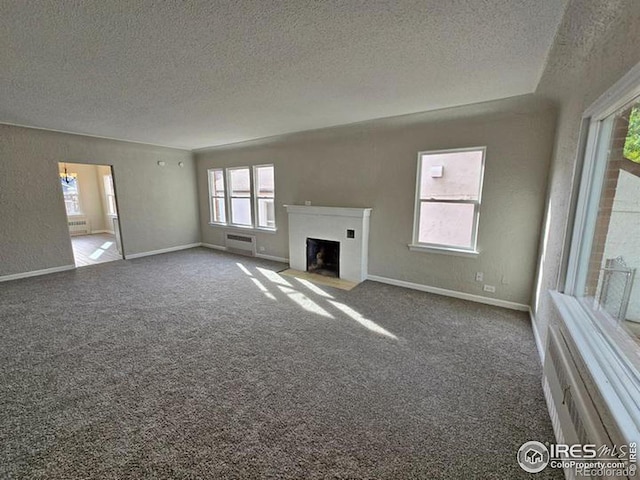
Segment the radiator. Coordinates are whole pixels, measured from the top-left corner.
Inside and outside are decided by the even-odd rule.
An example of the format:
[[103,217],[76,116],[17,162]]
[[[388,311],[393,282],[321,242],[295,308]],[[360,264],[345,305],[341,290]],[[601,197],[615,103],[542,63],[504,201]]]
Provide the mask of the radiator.
[[[543,389],[549,409],[556,437],[559,443],[580,444],[612,445],[611,440],[582,379],[577,368],[568,346],[561,331],[553,327],[549,332],[549,340],[543,368]],[[566,469],[565,474],[568,479],[575,478],[574,472]]]
[[256,256],[256,240],[255,236],[227,232],[225,235],[225,245],[228,251],[245,255],[252,256]]
[[74,218],[68,220],[68,225],[69,231],[71,236],[78,235],[86,235],[91,233],[90,224],[89,220],[85,218]]

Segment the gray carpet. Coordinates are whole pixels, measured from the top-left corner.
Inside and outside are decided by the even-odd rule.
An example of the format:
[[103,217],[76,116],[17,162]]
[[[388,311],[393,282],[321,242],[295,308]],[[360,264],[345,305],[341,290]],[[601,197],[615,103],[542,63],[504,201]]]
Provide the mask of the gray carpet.
[[[540,369],[527,314],[365,281],[350,292],[324,287],[312,289],[293,278],[272,276],[283,265],[201,249],[86,267],[73,271],[0,284],[0,478],[56,479],[199,478],[500,478],[529,478],[514,461],[518,447],[527,440],[551,441],[553,436],[540,385]],[[547,470],[535,478],[563,478]]]

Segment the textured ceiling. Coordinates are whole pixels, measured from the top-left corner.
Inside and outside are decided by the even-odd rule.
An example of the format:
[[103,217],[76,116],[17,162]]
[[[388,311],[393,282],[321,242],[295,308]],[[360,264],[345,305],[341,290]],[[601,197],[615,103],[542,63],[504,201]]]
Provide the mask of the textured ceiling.
[[244,0],[226,1],[82,0],[51,1],[0,0],[0,122],[189,148],[198,148],[291,132],[496,99],[534,91],[566,4],[565,0],[338,0]]

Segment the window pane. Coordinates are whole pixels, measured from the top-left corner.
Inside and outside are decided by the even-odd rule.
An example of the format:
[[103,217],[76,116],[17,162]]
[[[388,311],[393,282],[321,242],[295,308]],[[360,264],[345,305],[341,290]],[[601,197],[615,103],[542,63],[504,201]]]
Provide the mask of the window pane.
[[256,193],[258,197],[274,197],[274,170],[273,166],[262,166],[260,167],[256,167],[255,171],[256,173]]
[[65,206],[67,215],[78,215],[82,214],[79,203],[79,199],[78,195],[72,194],[68,194],[64,196],[65,202]]
[[225,197],[212,197],[212,216],[211,221],[221,223],[226,223],[225,201]]
[[71,173],[63,178],[61,176],[61,182],[65,205],[67,215],[78,215],[82,214],[80,206],[79,198],[78,183],[76,174],[71,174]]
[[606,169],[601,183],[602,187],[590,254],[588,258],[583,259],[587,272],[583,294],[590,300],[590,304],[606,318],[613,320],[633,335],[640,336],[640,280],[636,272],[640,267],[640,162],[640,117],[638,113],[639,101],[633,105],[625,108],[615,116],[609,149],[603,149],[602,158],[595,160],[606,162]]
[[[78,194],[78,187],[77,178],[71,177],[69,176],[65,178],[61,178],[61,183],[64,194]],[[68,174],[71,175],[73,174]]]
[[242,225],[246,225],[250,226],[252,224],[251,219],[251,202],[250,198],[231,198],[231,215],[233,224]]
[[453,200],[478,200],[480,195],[480,186],[482,174],[483,150],[442,153],[426,153],[421,156],[422,166],[421,170],[420,199]]
[[224,173],[222,169],[219,169],[210,171],[211,193],[214,196],[224,196]]
[[264,228],[275,228],[275,207],[273,199],[259,198],[257,203],[258,209],[258,226]]
[[116,215],[117,213],[116,207],[115,196],[113,195],[108,195],[107,199],[108,207],[108,214],[111,215]]
[[249,168],[243,168],[241,169],[233,169],[229,170],[230,178],[230,184],[231,196],[250,197],[250,172]]
[[114,194],[112,178],[111,175],[106,175],[103,177],[104,183],[105,195],[112,195]]
[[420,211],[420,216],[419,233],[418,242],[423,243],[464,248],[472,248],[474,221],[474,204],[439,203],[435,202],[421,202]]

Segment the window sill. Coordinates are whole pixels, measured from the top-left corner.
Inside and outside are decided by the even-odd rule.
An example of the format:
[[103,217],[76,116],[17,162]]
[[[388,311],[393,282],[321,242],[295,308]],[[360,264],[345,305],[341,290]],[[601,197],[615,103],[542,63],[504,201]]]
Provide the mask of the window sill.
[[640,411],[638,407],[640,403],[640,375],[628,359],[613,342],[596,321],[575,297],[552,291],[550,294],[566,331],[571,338],[601,395],[610,414],[626,441],[632,441],[637,442],[640,438]]
[[431,253],[450,255],[468,257],[477,257],[480,252],[476,250],[468,250],[452,248],[427,246],[418,244],[409,244],[408,246],[409,250],[418,252]]
[[277,233],[277,228],[270,229],[266,228],[247,227],[234,225],[216,223],[208,222],[209,226],[218,228],[222,228],[228,230],[233,230],[252,233],[264,233],[273,234]]

